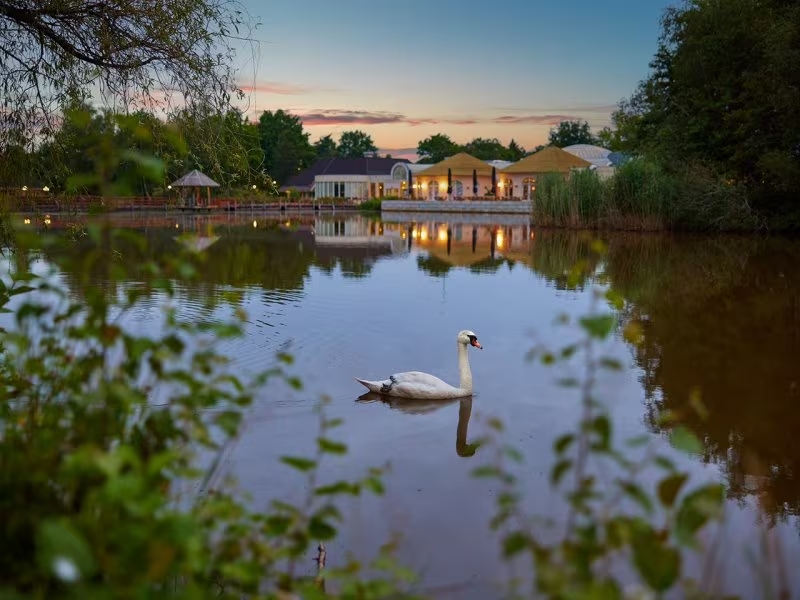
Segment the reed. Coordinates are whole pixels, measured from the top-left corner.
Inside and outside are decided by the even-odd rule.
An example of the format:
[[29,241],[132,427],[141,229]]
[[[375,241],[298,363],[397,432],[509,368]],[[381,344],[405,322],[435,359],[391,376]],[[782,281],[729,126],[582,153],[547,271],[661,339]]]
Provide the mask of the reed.
[[680,172],[669,172],[657,163],[638,158],[620,166],[611,177],[603,179],[593,171],[575,171],[567,177],[556,173],[544,174],[540,179],[535,195],[532,210],[533,221],[539,226],[584,229],[610,229],[636,231],[652,231],[672,229],[697,230],[752,230],[758,227],[758,221],[748,203],[744,187],[728,183],[697,165],[684,166]]

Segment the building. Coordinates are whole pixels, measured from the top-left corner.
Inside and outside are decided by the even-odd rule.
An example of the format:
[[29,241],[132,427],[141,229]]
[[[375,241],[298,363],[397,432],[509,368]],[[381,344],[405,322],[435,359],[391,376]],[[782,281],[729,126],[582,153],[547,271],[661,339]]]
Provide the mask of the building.
[[596,145],[584,144],[574,144],[563,148],[563,150],[586,160],[592,164],[591,168],[596,171],[599,176],[603,177],[607,177],[613,174],[615,170],[615,165],[612,159],[611,151],[605,148]]
[[492,186],[491,178],[493,166],[487,162],[474,157],[467,153],[462,152],[447,158],[416,173],[415,191],[415,198],[420,199],[436,200],[448,198],[447,190],[448,186],[448,170],[450,170],[452,191],[451,198],[456,199],[488,195]]
[[590,168],[592,164],[586,160],[555,146],[549,146],[516,162],[503,169],[498,174],[498,180],[503,182],[504,197],[526,200],[532,199],[536,184],[537,177],[547,173],[560,173],[566,176],[574,170]]
[[411,164],[407,159],[378,158],[374,157],[360,158],[331,158],[319,159],[310,167],[291,178],[279,191],[286,193],[294,191],[303,197],[366,200],[371,198],[400,197],[407,188],[407,176],[401,180],[395,178],[393,168],[399,164]]

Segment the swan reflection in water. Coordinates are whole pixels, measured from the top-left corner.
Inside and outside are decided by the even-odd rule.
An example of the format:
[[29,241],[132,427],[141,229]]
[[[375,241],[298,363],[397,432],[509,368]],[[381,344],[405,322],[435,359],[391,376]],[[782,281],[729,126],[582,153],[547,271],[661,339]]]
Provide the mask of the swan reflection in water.
[[369,403],[380,401],[393,409],[407,414],[420,415],[432,413],[444,407],[459,403],[459,412],[456,436],[456,454],[461,457],[472,457],[475,453],[479,444],[471,444],[467,442],[467,435],[472,406],[472,395],[460,399],[440,400],[426,400],[402,398],[396,398],[372,392],[368,392],[358,397],[356,403]]

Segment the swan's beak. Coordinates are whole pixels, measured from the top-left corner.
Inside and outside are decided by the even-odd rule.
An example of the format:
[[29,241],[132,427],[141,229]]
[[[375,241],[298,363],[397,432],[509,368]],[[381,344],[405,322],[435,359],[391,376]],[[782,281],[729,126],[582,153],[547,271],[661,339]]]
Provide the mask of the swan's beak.
[[471,342],[471,345],[477,348],[482,349],[483,349],[482,345],[476,340],[475,340]]

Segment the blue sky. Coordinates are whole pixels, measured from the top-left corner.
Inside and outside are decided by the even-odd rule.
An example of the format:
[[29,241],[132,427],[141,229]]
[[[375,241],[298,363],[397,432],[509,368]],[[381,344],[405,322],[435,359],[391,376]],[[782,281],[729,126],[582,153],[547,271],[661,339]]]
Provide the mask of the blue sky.
[[621,98],[629,96],[639,80],[645,78],[657,43],[660,18],[665,7],[675,2],[667,0],[494,0],[404,0],[242,0],[260,25],[251,35],[260,42],[240,50],[241,84],[249,95],[246,108],[255,113],[282,108],[300,116],[313,141],[326,134],[358,129],[368,132],[382,151],[398,156],[411,154],[419,141],[435,133],[445,133],[461,144],[475,137],[496,137],[506,144],[513,138],[528,149],[545,142],[551,125],[565,119],[586,119],[595,130],[609,123],[610,113]]

